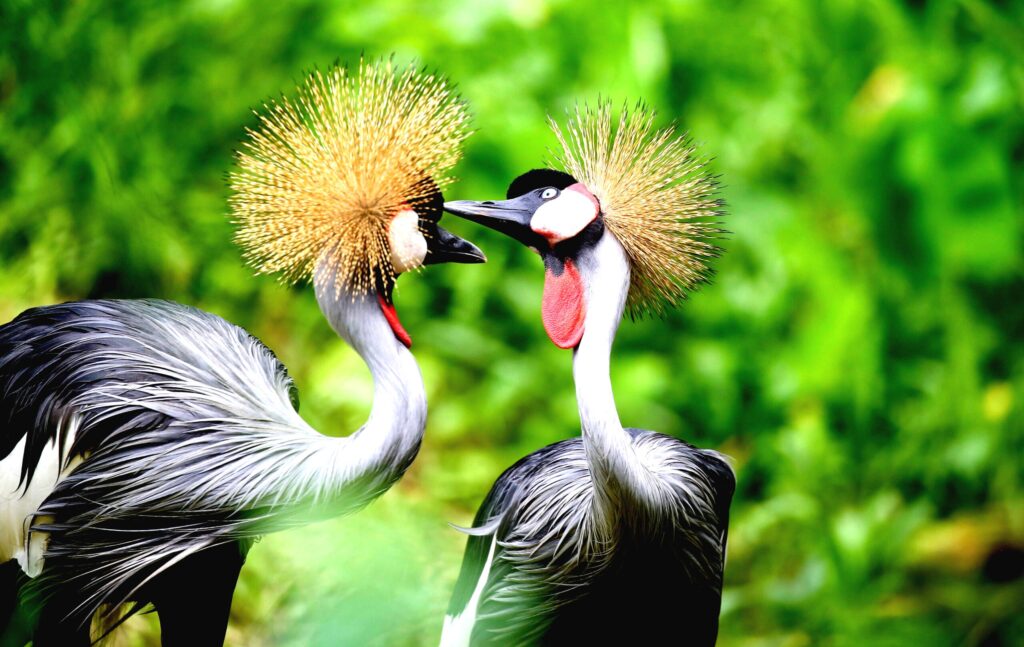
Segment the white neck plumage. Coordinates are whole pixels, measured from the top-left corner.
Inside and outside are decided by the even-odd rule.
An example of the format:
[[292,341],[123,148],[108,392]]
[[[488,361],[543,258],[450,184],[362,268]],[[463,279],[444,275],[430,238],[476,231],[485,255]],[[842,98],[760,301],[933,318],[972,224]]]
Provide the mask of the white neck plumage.
[[579,270],[586,287],[586,312],[583,336],[574,353],[574,375],[584,446],[595,489],[594,510],[598,520],[610,523],[624,510],[635,509],[656,495],[651,486],[651,476],[634,451],[630,437],[621,424],[615,404],[610,375],[610,353],[622,315],[630,283],[630,271],[627,257],[621,243],[606,229],[598,243],[579,258]]
[[343,290],[339,295],[334,286],[334,282],[317,275],[315,283],[317,300],[323,313],[332,327],[366,362],[374,379],[374,393],[371,411],[367,422],[352,435],[341,439],[333,439],[328,465],[321,465],[331,473],[322,477],[331,485],[332,495],[339,495],[357,505],[367,502],[381,493],[403,474],[417,454],[425,428],[427,407],[424,387],[420,371],[412,354],[395,336],[383,313],[375,295],[353,296]]

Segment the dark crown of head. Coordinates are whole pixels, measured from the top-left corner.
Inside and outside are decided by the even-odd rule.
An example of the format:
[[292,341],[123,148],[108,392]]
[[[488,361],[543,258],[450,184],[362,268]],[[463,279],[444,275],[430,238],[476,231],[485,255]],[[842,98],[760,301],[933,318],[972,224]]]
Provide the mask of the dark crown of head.
[[544,168],[542,169],[534,169],[517,177],[510,185],[507,191],[506,198],[511,199],[518,197],[542,187],[552,187],[562,190],[578,181],[568,173],[551,169]]

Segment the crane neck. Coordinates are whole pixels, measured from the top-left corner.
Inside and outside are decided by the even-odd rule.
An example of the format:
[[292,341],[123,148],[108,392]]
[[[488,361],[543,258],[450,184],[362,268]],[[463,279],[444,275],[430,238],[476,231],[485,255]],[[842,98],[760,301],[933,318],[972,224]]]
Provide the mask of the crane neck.
[[346,438],[334,439],[331,463],[333,489],[343,493],[344,499],[366,497],[367,501],[380,494],[402,476],[417,454],[425,428],[427,408],[425,391],[420,371],[412,353],[396,338],[374,294],[354,296],[344,290],[337,292],[334,281],[315,276],[316,295],[321,310],[332,327],[365,361],[372,375],[374,386],[373,402],[368,419],[360,429]]
[[598,242],[581,253],[578,259],[580,275],[585,285],[586,309],[583,337],[574,352],[573,369],[584,447],[595,489],[595,512],[609,522],[617,518],[623,507],[646,501],[652,494],[649,488],[650,474],[634,452],[631,438],[621,424],[615,403],[610,374],[610,356],[616,333],[621,320],[630,283],[630,271],[627,257],[621,243],[606,229]]

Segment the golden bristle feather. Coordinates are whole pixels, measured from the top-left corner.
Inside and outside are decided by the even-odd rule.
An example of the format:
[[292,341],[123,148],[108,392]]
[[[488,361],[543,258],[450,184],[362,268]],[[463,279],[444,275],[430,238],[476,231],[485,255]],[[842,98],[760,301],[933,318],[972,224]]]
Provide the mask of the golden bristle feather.
[[286,281],[308,279],[321,264],[326,264],[321,280],[335,280],[336,292],[346,288],[354,297],[370,292],[379,280],[395,277],[388,234],[391,218],[402,209],[415,209],[452,180],[446,174],[461,156],[461,145],[468,133],[469,116],[465,105],[443,78],[414,68],[398,69],[390,58],[374,63],[360,62],[356,75],[339,66],[310,74],[292,101],[286,98],[266,106],[256,129],[246,129],[249,137],[237,155],[238,169],[230,175],[232,213],[239,228],[235,236],[247,260],[261,273],[279,272]]
[[676,307],[697,284],[707,281],[711,272],[708,262],[720,253],[720,248],[713,242],[725,232],[717,225],[724,204],[716,196],[717,184],[695,147],[685,135],[677,135],[672,128],[654,130],[654,112],[639,103],[633,112],[624,107],[614,129],[610,102],[599,102],[595,109],[577,107],[563,130],[552,118],[548,120],[563,149],[556,159],[569,174],[585,185],[599,199],[605,224],[622,244],[630,260],[631,283],[627,301],[628,312],[634,317],[663,314],[667,307]]

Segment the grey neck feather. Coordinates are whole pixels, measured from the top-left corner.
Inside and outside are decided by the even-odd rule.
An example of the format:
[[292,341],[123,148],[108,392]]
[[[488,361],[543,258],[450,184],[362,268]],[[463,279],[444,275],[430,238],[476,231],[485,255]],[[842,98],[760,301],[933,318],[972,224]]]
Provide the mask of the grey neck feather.
[[416,456],[425,429],[427,406],[422,376],[413,355],[395,336],[373,294],[354,297],[344,291],[336,293],[333,280],[324,280],[319,271],[315,278],[316,294],[321,310],[333,328],[367,363],[374,381],[374,396],[369,418],[359,430],[347,438],[332,439],[334,451],[329,455],[334,490],[348,488],[357,481],[371,490],[367,492],[344,492],[345,497],[365,495],[372,497],[398,479]]
[[626,253],[617,239],[607,229],[596,245],[579,258],[579,270],[586,289],[586,312],[583,338],[574,353],[574,377],[584,445],[595,488],[594,509],[598,521],[610,523],[624,511],[639,509],[635,504],[649,503],[656,494],[651,482],[653,478],[634,452],[630,436],[623,428],[616,409],[610,374],[610,353],[622,315],[630,283],[630,270]]

